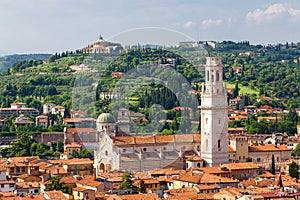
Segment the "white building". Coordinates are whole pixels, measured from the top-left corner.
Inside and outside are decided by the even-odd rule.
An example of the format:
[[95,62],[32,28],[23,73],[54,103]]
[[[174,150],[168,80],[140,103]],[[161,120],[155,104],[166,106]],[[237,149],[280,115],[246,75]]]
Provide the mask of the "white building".
[[0,108],[0,119],[9,118],[10,116],[15,114],[15,115],[19,116],[23,114],[24,115],[32,116],[35,117],[39,115],[39,111],[37,109],[33,108],[27,108],[25,103],[21,103],[17,102],[18,103],[13,103],[11,104],[11,108]]
[[209,57],[206,59],[205,76],[205,83],[202,84],[201,105],[201,156],[205,161],[205,165],[210,166],[218,166],[222,163],[228,162],[228,112],[227,110],[228,106],[227,99],[226,86],[223,82],[223,68],[222,61],[220,57]]

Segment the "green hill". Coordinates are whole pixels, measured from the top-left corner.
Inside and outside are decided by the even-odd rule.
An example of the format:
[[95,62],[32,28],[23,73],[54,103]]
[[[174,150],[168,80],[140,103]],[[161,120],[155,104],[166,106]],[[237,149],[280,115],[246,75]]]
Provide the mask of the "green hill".
[[52,55],[50,54],[23,54],[19,55],[8,55],[0,57],[0,72],[7,70],[7,69],[12,67],[14,63],[17,63],[26,60],[42,60],[50,57]]

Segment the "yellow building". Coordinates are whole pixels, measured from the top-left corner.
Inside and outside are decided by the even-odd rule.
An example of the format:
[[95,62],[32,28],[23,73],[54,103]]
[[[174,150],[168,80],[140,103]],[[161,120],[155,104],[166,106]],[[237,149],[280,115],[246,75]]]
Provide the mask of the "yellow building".
[[145,186],[146,190],[152,190],[150,191],[156,190],[160,190],[160,182],[156,179],[145,179],[144,181],[143,179]]
[[68,159],[72,158],[72,152],[75,151],[79,154],[80,154],[82,145],[77,143],[70,143],[72,144],[68,144],[64,146],[64,154],[66,157],[66,159]]
[[17,179],[17,182],[40,182],[42,179],[38,176],[36,176],[28,174],[22,174],[24,175],[20,175]]
[[95,199],[95,191],[93,190],[88,189],[79,187],[77,187],[73,189],[73,192],[74,200],[91,199]]
[[56,164],[62,166],[66,171],[68,176],[69,175],[93,175],[93,161],[88,158],[73,158],[75,159],[71,159],[65,160],[66,159],[54,160],[49,160],[49,163],[54,164]]
[[285,138],[285,142],[287,146],[287,148],[292,149],[290,150],[294,150],[296,147],[298,143],[299,145],[300,141],[300,138],[296,136],[292,137]]
[[68,171],[66,172],[70,175],[92,175],[93,173],[93,161],[89,159],[83,159],[77,160],[71,159],[70,162],[68,162],[62,166]]

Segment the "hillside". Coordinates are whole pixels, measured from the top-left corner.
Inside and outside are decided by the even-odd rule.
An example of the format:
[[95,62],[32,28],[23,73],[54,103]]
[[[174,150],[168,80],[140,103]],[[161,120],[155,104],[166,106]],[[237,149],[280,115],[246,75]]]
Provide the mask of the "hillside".
[[9,55],[0,57],[0,72],[7,70],[7,69],[12,67],[14,63],[17,63],[26,60],[42,60],[50,57],[52,55],[48,54],[23,54],[19,55]]
[[[197,122],[199,113],[197,107],[200,103],[199,93],[204,77],[203,66],[206,56],[221,56],[224,64],[224,79],[229,87],[234,88],[238,84],[240,94],[248,95],[246,104],[269,105],[286,109],[300,107],[300,79],[298,75],[300,71],[299,59],[300,49],[298,44],[269,46],[251,45],[247,42],[237,43],[225,41],[217,44],[217,48],[212,48],[205,44],[206,52],[202,47],[192,48],[183,47],[164,49],[159,48],[155,49],[146,48],[138,49],[128,49],[121,53],[109,54],[84,54],[80,51],[56,54],[49,57],[49,62],[27,60],[13,64],[9,71],[1,74],[0,87],[1,92],[0,101],[0,107],[9,107],[11,103],[17,101],[24,102],[30,107],[35,107],[41,111],[44,103],[51,102],[66,107],[66,117],[68,117],[70,109],[86,111],[87,116],[94,117],[105,111],[113,112],[121,107],[127,107],[132,112],[142,113],[148,121],[141,121],[141,131],[151,131],[149,127],[143,130],[143,125],[150,124],[156,131],[161,124],[151,124],[151,116],[164,116],[171,121],[160,130],[168,129],[173,133],[180,129],[180,124],[183,120],[187,125],[182,132],[197,130],[197,123],[191,129],[191,124],[186,122],[188,115],[194,116],[189,120]],[[124,102],[112,101],[106,96],[107,92],[119,93]],[[258,104],[255,99],[261,95],[271,97],[272,101],[263,101]],[[112,78],[112,72],[122,72],[124,77]],[[180,111],[179,106],[186,106],[193,109]],[[188,94],[192,89],[199,92],[192,95]],[[156,105],[161,105],[166,111],[162,112]]]

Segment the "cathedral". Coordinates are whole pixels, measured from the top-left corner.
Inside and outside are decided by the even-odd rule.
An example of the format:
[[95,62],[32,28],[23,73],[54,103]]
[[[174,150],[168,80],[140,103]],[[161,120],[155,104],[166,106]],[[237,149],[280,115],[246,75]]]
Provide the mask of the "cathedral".
[[[219,164],[228,162],[228,137],[227,100],[226,87],[223,81],[223,67],[221,58],[217,57],[208,57],[206,60],[205,73],[205,82],[202,86],[201,103],[201,134],[154,135],[140,136],[116,136],[115,122],[112,115],[106,113],[105,119],[102,113],[97,120],[97,130],[100,134],[99,148],[94,153],[95,158],[94,163],[97,173],[113,170],[140,171],[145,171],[157,168],[162,168],[185,169],[191,167],[218,166]],[[128,134],[130,131],[128,110],[120,110],[118,114],[121,117],[119,122],[118,129]]]

